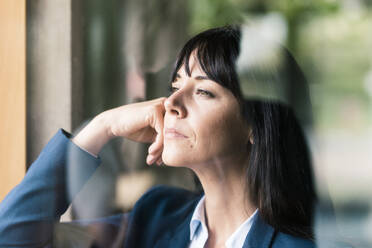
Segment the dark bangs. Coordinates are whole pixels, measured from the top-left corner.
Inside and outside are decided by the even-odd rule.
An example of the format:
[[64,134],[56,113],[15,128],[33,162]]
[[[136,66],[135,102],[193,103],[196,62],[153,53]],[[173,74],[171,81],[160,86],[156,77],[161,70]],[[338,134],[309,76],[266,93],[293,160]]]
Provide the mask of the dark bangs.
[[241,33],[239,27],[235,26],[226,26],[226,27],[210,29],[197,35],[189,40],[179,53],[171,78],[171,82],[175,81],[178,70],[185,64],[185,70],[188,76],[191,76],[189,64],[189,59],[193,52],[196,52],[196,57],[202,69],[210,79],[230,90],[238,100],[242,104],[242,94],[240,88],[237,74],[235,68],[235,63],[240,51],[240,41]]

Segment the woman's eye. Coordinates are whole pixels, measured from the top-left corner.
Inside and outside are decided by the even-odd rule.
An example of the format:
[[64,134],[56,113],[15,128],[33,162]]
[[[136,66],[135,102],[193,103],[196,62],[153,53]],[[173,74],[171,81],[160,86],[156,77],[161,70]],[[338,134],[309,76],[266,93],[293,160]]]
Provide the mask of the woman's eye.
[[210,92],[206,90],[201,89],[197,89],[197,94],[203,96],[211,97],[211,98],[215,96]]
[[178,90],[179,88],[172,86],[170,86],[169,89],[169,93],[171,94]]

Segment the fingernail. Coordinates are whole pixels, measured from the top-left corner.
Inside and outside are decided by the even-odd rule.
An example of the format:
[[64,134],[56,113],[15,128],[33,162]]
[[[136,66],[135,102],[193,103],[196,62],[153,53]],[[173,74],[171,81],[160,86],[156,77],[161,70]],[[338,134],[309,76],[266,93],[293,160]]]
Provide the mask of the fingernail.
[[151,155],[148,155],[147,159],[147,163],[149,164],[153,164],[154,162],[155,157]]
[[151,145],[148,150],[148,153],[152,153],[153,149],[153,146]]

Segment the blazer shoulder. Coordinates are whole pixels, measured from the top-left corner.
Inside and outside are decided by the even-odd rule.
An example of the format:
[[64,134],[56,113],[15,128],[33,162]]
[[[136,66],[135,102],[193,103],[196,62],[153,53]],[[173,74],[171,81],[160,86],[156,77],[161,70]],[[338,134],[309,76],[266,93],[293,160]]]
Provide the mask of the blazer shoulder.
[[191,191],[179,188],[161,185],[153,187],[149,190],[138,200],[130,213],[127,234],[126,247],[151,247],[161,238],[165,235],[168,235],[182,225],[181,224],[187,221],[190,214],[193,210],[199,198],[197,194]]
[[275,240],[272,247],[275,248],[287,247],[290,248],[315,248],[316,246],[315,242],[311,240],[305,239],[288,234],[280,232],[279,231],[276,235]]

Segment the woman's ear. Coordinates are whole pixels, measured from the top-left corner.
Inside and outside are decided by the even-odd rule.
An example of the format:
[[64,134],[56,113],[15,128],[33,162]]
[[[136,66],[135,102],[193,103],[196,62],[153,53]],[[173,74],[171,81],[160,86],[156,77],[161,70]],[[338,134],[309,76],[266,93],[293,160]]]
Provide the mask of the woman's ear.
[[250,126],[248,134],[249,142],[253,145],[254,144],[253,135],[253,131],[251,127]]
[[244,125],[246,125],[245,128],[245,134],[244,134],[246,138],[246,144],[249,145],[253,145],[254,143],[253,134],[253,130],[251,126],[247,123]]

